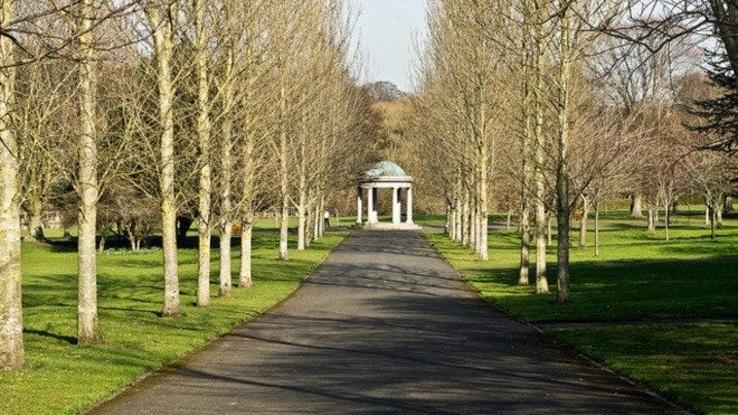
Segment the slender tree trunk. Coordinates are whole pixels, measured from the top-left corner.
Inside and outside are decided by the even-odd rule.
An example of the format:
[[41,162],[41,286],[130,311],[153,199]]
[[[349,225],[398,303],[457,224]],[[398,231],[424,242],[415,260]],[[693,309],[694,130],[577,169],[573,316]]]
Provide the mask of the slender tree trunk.
[[316,240],[321,237],[321,224],[322,216],[320,210],[320,205],[316,204],[313,215],[313,232],[315,240]]
[[[557,298],[558,302],[562,303],[567,301],[569,296],[569,266],[570,244],[569,211],[567,202],[559,205],[560,212],[557,217],[558,221],[558,225],[557,266]],[[560,187],[565,188],[565,183],[564,185]],[[562,189],[560,192],[566,191]]]
[[587,246],[587,226],[589,211],[589,202],[588,197],[582,196],[583,205],[582,206],[582,217],[580,222],[579,237],[579,247],[583,248]]
[[221,204],[222,212],[219,240],[220,255],[219,262],[219,295],[223,297],[230,297],[232,289],[231,246],[232,241],[231,200],[231,176],[230,171],[232,166],[230,150],[231,144],[231,135],[232,123],[230,119],[224,121],[222,136],[221,162],[222,162]]
[[481,260],[486,261],[489,259],[488,233],[488,215],[487,206],[488,200],[487,167],[488,161],[487,148],[486,143],[483,147],[479,181],[479,209],[480,213],[479,234],[479,256]]
[[297,249],[301,251],[305,249],[306,244],[307,212],[307,196],[304,182],[304,178],[301,178],[298,193],[298,204],[297,208],[298,224],[298,244]]
[[551,246],[552,244],[552,222],[551,220],[552,216],[550,211],[549,210],[546,214],[546,220],[547,232],[546,230],[547,236],[547,246]]
[[656,224],[654,208],[653,208],[649,206],[648,209],[648,231],[651,233],[655,233],[656,228]]
[[716,209],[712,207],[708,207],[708,211],[710,231],[710,238],[714,240],[716,235],[715,228],[717,216]]
[[245,288],[249,288],[253,286],[252,273],[252,243],[253,221],[253,211],[250,207],[246,207],[242,218],[241,231],[241,253],[239,275],[239,287]]
[[463,199],[462,214],[463,222],[462,245],[467,246],[470,244],[470,207],[468,190],[465,189],[463,195]]
[[179,284],[177,265],[177,217],[176,198],[174,186],[174,137],[173,106],[174,91],[171,70],[171,61],[173,46],[171,23],[168,17],[165,23],[162,19],[162,11],[169,16],[177,16],[175,4],[171,4],[167,7],[152,5],[147,11],[149,24],[152,29],[158,69],[159,109],[159,115],[162,131],[160,147],[161,157],[160,183],[162,227],[162,252],[164,263],[164,301],[162,316],[169,317],[178,315],[180,311]]
[[520,226],[521,230],[520,261],[518,284],[527,286],[529,283],[529,270],[530,238],[529,213],[526,205],[524,206],[521,212]]
[[669,230],[670,226],[670,205],[671,204],[667,203],[664,205],[665,209],[664,226],[665,232],[665,236],[666,242],[670,240]]
[[570,109],[569,86],[572,52],[570,42],[570,19],[568,5],[564,5],[560,19],[560,28],[561,40],[559,41],[560,63],[558,85],[559,89],[558,94],[558,162],[556,180],[558,210],[557,215],[558,222],[557,271],[557,299],[559,303],[567,302],[569,295],[570,224],[569,183],[568,160],[568,154],[570,127],[569,113]]
[[[14,52],[15,46],[9,36],[0,36],[0,143],[0,180],[0,369],[21,369],[24,363],[23,325],[21,293],[21,239],[18,175],[19,171],[18,148],[15,134],[11,126],[11,121],[15,83]],[[0,26],[4,34],[13,18],[14,0],[7,0],[0,3]]]
[[286,93],[284,78],[280,91],[280,115],[281,113],[279,144],[279,167],[280,189],[281,205],[280,224],[279,259],[284,260],[288,260],[288,240],[289,236],[288,232],[289,220],[289,180],[288,157],[288,135],[286,121],[287,112]]
[[96,269],[96,226],[98,191],[95,98],[96,78],[93,25],[95,18],[94,0],[84,0],[79,31],[80,55],[79,97],[80,109],[80,130],[78,153],[78,178],[77,189],[79,197],[78,210],[78,306],[77,342],[82,345],[95,344],[102,340],[98,325]]
[[532,143],[534,147],[534,157],[533,174],[535,190],[534,198],[535,210],[536,269],[536,293],[544,294],[549,292],[547,272],[545,229],[546,213],[544,201],[545,195],[544,166],[545,162],[546,140],[543,132],[544,120],[544,108],[543,97],[545,85],[544,74],[546,63],[542,44],[544,35],[543,30],[545,11],[541,2],[533,2],[535,10],[535,19],[532,29],[534,46],[533,51],[534,88],[533,86],[534,121],[533,138]]
[[210,153],[210,139],[211,125],[209,111],[210,101],[209,97],[208,50],[208,39],[205,19],[207,2],[203,0],[195,0],[196,47],[195,60],[198,88],[197,105],[198,109],[197,128],[200,161],[199,176],[198,210],[198,279],[197,302],[198,306],[207,306],[210,302],[210,290],[211,210],[211,176]]
[[594,221],[595,231],[595,256],[599,256],[600,252],[600,234],[599,211],[599,202],[595,201],[594,205],[595,223]]

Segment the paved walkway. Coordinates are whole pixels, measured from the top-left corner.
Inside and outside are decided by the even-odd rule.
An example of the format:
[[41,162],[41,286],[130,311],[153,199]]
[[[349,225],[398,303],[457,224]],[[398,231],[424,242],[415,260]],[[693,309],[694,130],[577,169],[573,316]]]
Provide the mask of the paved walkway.
[[427,414],[498,413],[533,414],[664,414],[678,412],[664,403],[541,339],[533,330],[493,310],[468,289],[426,243],[414,232],[354,231],[292,298],[271,312],[229,334],[209,348],[188,359],[180,368],[151,377],[94,412],[102,414],[325,414],[423,413]]

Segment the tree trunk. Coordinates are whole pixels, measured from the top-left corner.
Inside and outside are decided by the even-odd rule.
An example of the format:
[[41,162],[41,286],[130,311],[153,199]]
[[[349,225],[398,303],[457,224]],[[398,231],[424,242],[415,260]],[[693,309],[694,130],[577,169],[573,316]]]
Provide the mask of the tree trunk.
[[710,228],[710,238],[714,240],[716,235],[715,229],[716,221],[716,209],[711,207],[708,207],[709,224]]
[[487,167],[488,161],[487,148],[486,143],[483,147],[481,163],[481,168],[479,180],[479,209],[480,213],[479,234],[479,256],[482,261],[486,261],[489,259],[488,230],[489,221],[487,208],[488,200]]
[[733,211],[733,198],[730,196],[725,196],[723,202],[723,208],[722,210],[727,213],[729,213]]
[[587,226],[589,210],[589,202],[588,197],[582,196],[583,205],[582,206],[582,217],[580,221],[579,238],[579,247],[583,248],[587,246]]
[[79,31],[80,73],[79,78],[80,130],[78,153],[78,178],[77,189],[79,197],[78,210],[78,306],[77,342],[82,345],[95,344],[102,340],[98,325],[96,269],[96,226],[98,191],[97,169],[96,110],[95,94],[96,80],[93,23],[95,19],[94,0],[84,0],[82,6],[82,17]]
[[559,213],[557,217],[558,224],[557,228],[558,232],[557,259],[558,260],[557,267],[558,276],[557,277],[557,298],[558,302],[562,303],[567,301],[569,296],[569,265],[570,245],[569,210],[566,202],[559,205]]
[[665,208],[664,226],[665,232],[665,236],[666,242],[670,240],[669,230],[670,226],[670,204],[666,202],[664,206]]
[[209,306],[210,298],[210,271],[211,227],[210,221],[211,213],[211,176],[210,153],[210,138],[211,126],[209,114],[209,104],[208,53],[208,39],[206,35],[206,27],[205,18],[207,1],[203,0],[195,0],[195,10],[196,44],[195,59],[198,87],[197,106],[198,110],[197,127],[198,142],[200,154],[198,205],[198,275],[197,306]]
[[252,242],[253,220],[253,212],[251,209],[247,209],[242,218],[241,231],[241,253],[239,275],[239,287],[248,288],[252,287],[253,283],[252,278]]
[[231,172],[233,165],[231,153],[233,125],[234,121],[233,111],[235,94],[233,82],[234,73],[234,60],[232,42],[228,40],[228,48],[226,56],[225,80],[223,90],[223,117],[221,143],[221,182],[220,186],[221,212],[219,243],[219,297],[230,297],[232,292],[232,234],[233,230],[232,215]]
[[636,193],[631,195],[630,216],[634,218],[639,218],[643,217],[642,210],[642,197],[640,193]]
[[547,232],[546,230],[547,238],[547,246],[551,246],[552,244],[552,223],[551,218],[552,216],[550,211],[549,210],[546,214],[546,222]]
[[655,233],[656,229],[656,221],[654,209],[650,206],[648,209],[648,231],[651,233]]
[[599,256],[600,252],[600,241],[599,214],[599,202],[596,201],[594,205],[595,220],[594,224],[595,228],[595,256]]
[[307,197],[305,188],[303,181],[305,179],[301,179],[300,189],[299,189],[297,213],[298,219],[298,244],[297,249],[301,251],[305,250],[306,244],[306,229],[308,225],[307,220],[307,205],[306,207]]
[[543,133],[544,119],[544,108],[543,97],[545,85],[544,73],[546,65],[542,42],[544,41],[543,26],[545,12],[541,4],[534,2],[535,12],[535,19],[533,27],[534,86],[533,90],[534,108],[534,127],[533,131],[534,159],[533,171],[535,190],[534,198],[535,206],[535,224],[536,254],[536,293],[544,294],[549,292],[547,276],[546,243],[544,232],[546,214],[544,201],[545,195],[545,183],[543,170],[545,162],[546,138]]
[[178,315],[180,311],[179,284],[177,265],[177,217],[176,198],[174,186],[174,140],[173,103],[174,91],[171,70],[171,61],[173,46],[171,23],[168,16],[166,23],[162,18],[162,12],[169,16],[177,16],[176,3],[172,3],[168,6],[152,5],[146,12],[152,29],[158,69],[159,109],[159,117],[162,130],[160,147],[161,157],[160,183],[162,228],[162,252],[164,264],[164,300],[162,316],[169,317]]
[[286,88],[283,78],[280,93],[280,112],[281,116],[280,125],[279,148],[279,169],[280,189],[281,205],[280,224],[279,259],[284,260],[288,260],[288,240],[289,236],[288,232],[289,220],[289,191],[288,146],[287,115]]
[[709,205],[706,205],[705,208],[704,221],[705,219],[705,226],[710,226],[711,224],[711,210]]
[[570,24],[569,6],[565,4],[559,20],[560,28],[559,55],[560,61],[558,85],[558,144],[558,162],[556,178],[557,200],[558,206],[557,215],[558,225],[557,268],[558,272],[557,279],[557,299],[559,303],[567,302],[569,295],[569,268],[570,246],[570,231],[569,227],[570,217],[569,188],[568,155],[570,124],[569,116],[570,106],[569,86],[572,58]]
[[529,213],[527,207],[524,207],[521,212],[520,226],[521,230],[520,261],[518,285],[522,285],[527,286],[529,283],[529,268],[530,238]]
[[35,242],[45,242],[46,240],[44,233],[42,218],[43,212],[43,204],[39,195],[33,194],[35,195],[30,196],[28,201],[29,213],[29,219],[28,230],[31,240]]
[[[22,369],[24,362],[23,327],[21,293],[21,237],[18,177],[19,173],[18,157],[18,148],[15,134],[10,125],[14,93],[15,73],[13,52],[16,47],[9,36],[0,36],[0,142],[4,143],[0,147],[0,369]],[[0,5],[0,27],[4,33],[12,19],[14,1],[3,1]]]

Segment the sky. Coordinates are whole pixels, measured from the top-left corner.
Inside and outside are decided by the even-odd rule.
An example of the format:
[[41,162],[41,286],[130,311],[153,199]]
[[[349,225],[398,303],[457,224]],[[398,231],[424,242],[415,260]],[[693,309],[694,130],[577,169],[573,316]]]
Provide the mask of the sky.
[[425,31],[425,22],[426,0],[348,0],[353,12],[358,14],[358,20],[354,29],[354,37],[359,43],[359,53],[366,67],[362,82],[375,81],[389,81],[394,83],[403,91],[412,92],[412,82],[413,62],[417,61],[416,39],[423,39]]

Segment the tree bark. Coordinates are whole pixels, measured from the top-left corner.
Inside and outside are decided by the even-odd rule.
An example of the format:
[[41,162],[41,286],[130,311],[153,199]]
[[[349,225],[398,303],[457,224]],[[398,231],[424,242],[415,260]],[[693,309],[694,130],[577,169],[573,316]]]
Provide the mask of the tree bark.
[[570,108],[569,85],[572,53],[571,49],[569,5],[564,5],[560,18],[560,28],[559,55],[560,61],[558,85],[558,100],[557,104],[558,110],[558,162],[556,180],[558,210],[557,211],[558,226],[557,267],[557,299],[559,303],[567,302],[569,295],[569,268],[570,246],[570,231],[569,227],[570,219],[568,157],[570,126],[569,114]]
[[521,211],[520,227],[521,229],[520,261],[518,285],[522,285],[526,286],[529,285],[529,267],[530,259],[529,261],[530,247],[530,238],[529,213],[526,204]]
[[594,206],[594,210],[595,218],[594,216],[595,223],[594,221],[595,231],[595,256],[599,256],[600,252],[600,229],[599,224],[600,226],[599,219],[599,202],[595,201]]
[[304,178],[301,178],[298,193],[298,204],[297,208],[298,224],[298,244],[297,249],[301,251],[305,249],[306,245],[307,211],[307,198],[305,186],[303,182]]
[[[18,157],[18,148],[15,133],[11,127],[11,121],[15,83],[14,54],[15,45],[8,36],[0,36],[0,143],[0,186],[0,369],[21,369],[24,364],[23,328],[21,290],[21,238],[18,176],[19,172]],[[4,33],[13,19],[14,0],[0,2],[0,27]]]
[[639,218],[643,217],[642,210],[642,195],[638,193],[635,193],[631,195],[630,217]]
[[98,325],[96,266],[96,226],[98,191],[97,166],[96,109],[95,95],[96,79],[93,24],[95,19],[94,0],[86,0],[81,4],[82,12],[79,34],[80,73],[79,78],[80,131],[78,149],[78,178],[77,189],[79,197],[78,210],[78,303],[77,339],[78,344],[85,345],[99,343],[102,339]]
[[[156,54],[158,72],[157,76],[159,95],[159,119],[162,130],[161,135],[160,150],[161,154],[160,179],[162,228],[162,252],[164,264],[164,302],[161,316],[170,317],[178,315],[180,311],[179,284],[177,265],[177,215],[176,198],[174,186],[174,134],[173,107],[174,90],[171,71],[171,62],[173,47],[171,22],[168,16],[177,16],[176,3],[171,3],[167,6],[151,5],[147,12],[149,25],[153,32],[154,45]],[[163,21],[162,12],[167,15],[166,22]]]
[[224,117],[222,126],[221,147],[221,182],[220,186],[221,212],[219,243],[220,254],[219,259],[219,297],[230,297],[232,290],[232,269],[231,265],[233,228],[232,217],[231,171],[233,167],[233,163],[231,153],[234,118],[233,111],[235,103],[234,78],[234,52],[231,40],[226,40],[228,47],[226,54],[225,78],[223,90],[223,109]]
[[239,275],[239,287],[245,288],[249,288],[253,286],[252,273],[252,242],[253,220],[253,213],[252,209],[246,209],[242,218],[241,231],[241,253]]
[[208,39],[206,35],[206,27],[205,18],[207,1],[203,0],[195,0],[195,11],[196,48],[195,61],[198,87],[197,106],[198,110],[197,127],[200,163],[199,175],[198,210],[198,279],[197,306],[208,306],[210,301],[210,284],[211,214],[211,177],[210,154],[210,139],[211,125],[209,111],[210,102],[209,95],[208,50]]
[[33,194],[29,198],[28,202],[29,214],[28,232],[31,239],[35,242],[45,242],[46,240],[44,233],[42,218],[43,212],[43,203],[40,199],[40,195]]
[[279,260],[288,260],[289,216],[289,181],[288,158],[288,145],[287,118],[286,87],[283,83],[280,89],[280,111],[281,116],[279,142],[279,168],[280,190],[281,204],[280,223]]
[[579,238],[579,247],[583,248],[587,246],[587,226],[589,210],[589,201],[588,197],[581,196],[583,202],[582,207],[582,217],[580,221]]

